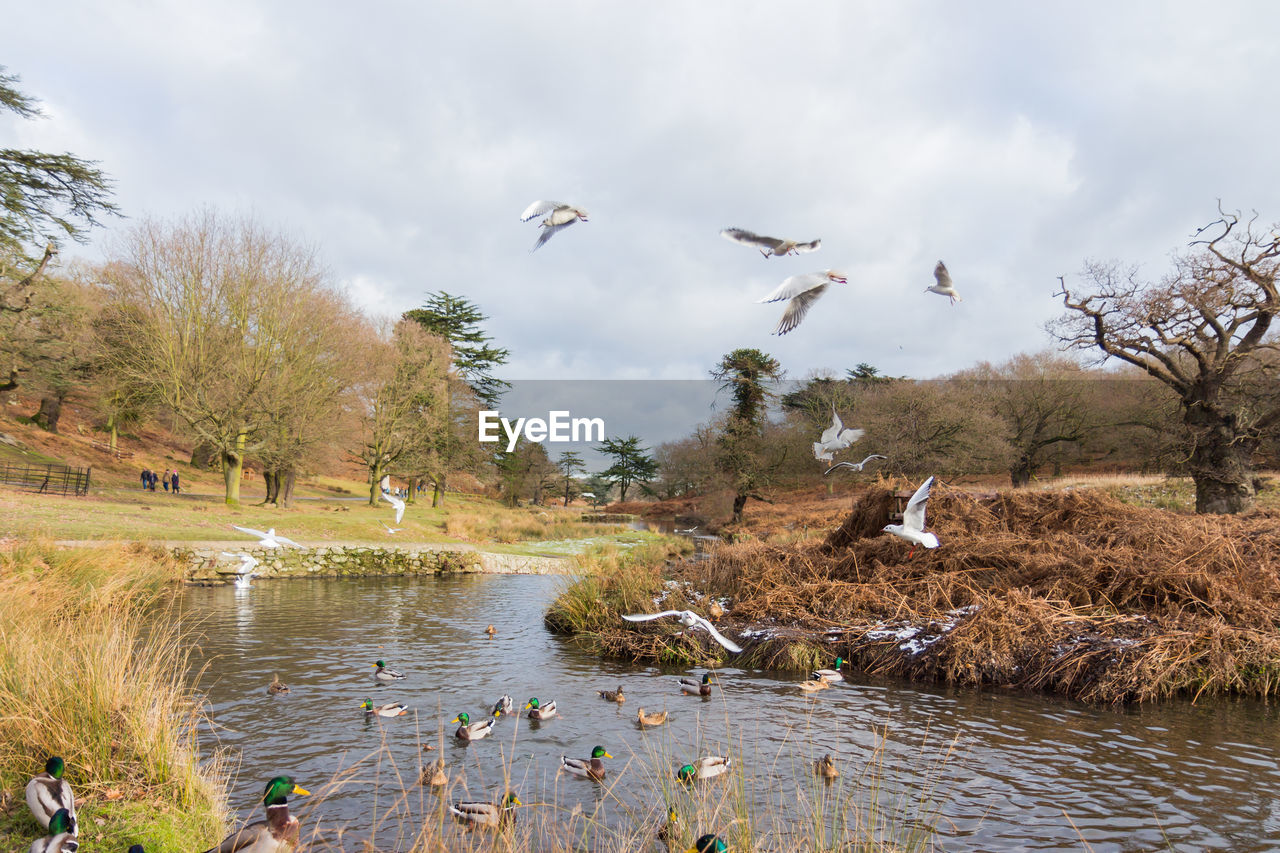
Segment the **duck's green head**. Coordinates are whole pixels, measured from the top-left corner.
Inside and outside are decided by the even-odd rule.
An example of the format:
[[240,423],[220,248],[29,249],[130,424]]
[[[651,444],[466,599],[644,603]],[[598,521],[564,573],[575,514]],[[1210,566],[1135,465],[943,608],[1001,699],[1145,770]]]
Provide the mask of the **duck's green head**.
[[602,746],[596,745],[592,751],[591,756],[593,759],[608,758],[613,758]]
[[449,722],[454,723],[459,723],[464,726],[469,725],[469,715],[465,712],[461,712]]
[[65,771],[65,764],[63,758],[56,756],[51,756],[47,761],[45,767],[45,771],[56,779],[61,779]]
[[75,834],[75,820],[67,809],[63,808],[57,810],[50,819],[48,830],[50,836],[55,836],[68,833]]
[[712,676],[711,672],[706,672],[702,678],[702,682],[704,685],[710,683]]
[[697,773],[694,767],[690,764],[686,764],[679,769],[676,774],[677,781],[686,784],[690,784],[696,779]]
[[286,797],[291,794],[302,795],[308,795],[310,792],[296,785],[291,776],[276,776],[268,782],[264,791],[263,801],[265,806],[283,805],[287,803]]
[[374,708],[371,698],[367,698],[359,707],[367,712],[372,712]]
[[127,853],[145,853],[143,846],[135,844],[130,847]]
[[385,662],[382,660],[378,660],[374,665],[378,669],[385,668]]
[[694,845],[685,852],[687,853],[726,853],[728,848],[724,841],[714,834],[707,834],[698,838]]
[[513,808],[523,804],[514,792],[507,792],[503,798],[501,805],[505,809]]
[[535,697],[529,700],[524,707],[527,709],[537,709],[540,707],[539,700]]
[[834,668],[837,672],[841,669],[844,661],[842,657],[837,657]]

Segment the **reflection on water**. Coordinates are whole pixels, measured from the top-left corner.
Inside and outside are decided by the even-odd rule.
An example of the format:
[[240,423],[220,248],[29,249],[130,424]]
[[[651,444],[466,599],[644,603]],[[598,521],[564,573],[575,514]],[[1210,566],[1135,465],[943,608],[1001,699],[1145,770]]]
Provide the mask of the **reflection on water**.
[[[1082,838],[1096,851],[1166,849],[1270,850],[1280,848],[1274,708],[1255,702],[1177,703],[1118,712],[1039,697],[847,681],[809,700],[793,687],[794,678],[725,667],[715,696],[708,700],[680,695],[675,678],[686,671],[597,660],[544,630],[541,613],[563,580],[536,576],[465,575],[461,577],[260,582],[251,589],[190,588],[181,595],[181,618],[199,625],[203,638],[197,662],[209,665],[201,684],[209,696],[217,741],[242,753],[231,803],[245,814],[258,802],[265,779],[284,771],[312,790],[386,746],[376,766],[363,767],[317,805],[295,804],[308,828],[350,826],[343,842],[359,837],[378,815],[398,813],[385,792],[414,782],[420,762],[442,755],[452,768],[464,768],[469,796],[494,800],[506,760],[523,798],[593,809],[601,787],[556,775],[561,754],[586,757],[597,743],[612,753],[611,775],[633,770],[639,789],[650,765],[675,764],[707,752],[730,752],[744,765],[752,795],[786,807],[813,757],[832,751],[850,778],[881,745],[885,788],[911,791],[932,787],[940,806],[938,845],[947,850],[1083,849]],[[546,723],[500,719],[494,737],[468,745],[457,744],[446,721],[462,710],[479,720],[501,694],[558,702],[560,716]],[[405,701],[415,713],[390,720],[366,721],[358,706],[367,695],[376,702]],[[637,707],[672,711],[669,724],[641,732],[634,723]],[[370,664],[380,658],[409,677],[393,686],[375,685]],[[624,820],[628,803],[653,794],[620,786],[611,819]],[[599,700],[595,691],[623,685],[628,702],[621,706]],[[273,673],[291,687],[288,696],[266,696]],[[411,821],[435,806],[404,806]],[[939,770],[936,760],[953,741],[956,751]],[[483,631],[491,622],[498,632],[491,640]]]

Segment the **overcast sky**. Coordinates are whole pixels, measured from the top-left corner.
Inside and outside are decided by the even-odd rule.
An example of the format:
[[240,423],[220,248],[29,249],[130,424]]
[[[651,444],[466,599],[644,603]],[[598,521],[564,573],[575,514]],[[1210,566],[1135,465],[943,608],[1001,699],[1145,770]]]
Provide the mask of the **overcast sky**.
[[[888,374],[927,377],[1049,345],[1042,324],[1057,315],[1056,275],[1078,273],[1085,258],[1130,260],[1157,278],[1176,249],[1223,204],[1280,221],[1280,159],[1277,155],[1280,3],[1065,3],[427,2],[325,3],[314,0],[61,2],[15,4],[6,10],[3,63],[49,113],[39,122],[0,116],[0,145],[67,151],[101,162],[128,217],[181,215],[204,205],[247,212],[316,246],[335,277],[370,314],[395,316],[438,288],[467,296],[491,316],[487,328],[512,354],[506,378],[702,378],[721,355],[737,347],[758,347],[777,357],[793,378],[870,362]],[[832,286],[799,328],[783,338],[770,336],[782,306],[754,304],[788,275],[828,268],[845,271],[849,284]],[[768,260],[717,235],[726,225],[824,243],[818,253]],[[518,216],[536,198],[584,206],[590,215],[530,255],[538,228]],[[946,260],[964,303],[923,292],[939,258]],[[124,219],[94,233],[90,257],[129,222]]]

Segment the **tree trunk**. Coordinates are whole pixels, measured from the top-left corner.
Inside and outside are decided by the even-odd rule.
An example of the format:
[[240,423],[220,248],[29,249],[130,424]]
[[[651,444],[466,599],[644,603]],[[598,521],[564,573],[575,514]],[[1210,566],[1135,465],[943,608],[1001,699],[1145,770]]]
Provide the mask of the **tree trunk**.
[[1011,483],[1014,488],[1022,488],[1029,484],[1032,474],[1032,466],[1030,458],[1026,455],[1022,455],[1010,466],[1010,473]]
[[735,524],[742,521],[744,509],[750,495],[745,494],[737,494],[734,499],[733,506],[733,515],[732,519]]
[[370,466],[370,476],[371,474],[369,505],[372,507],[376,507],[379,501],[381,492],[381,481],[383,477],[383,469],[381,463],[376,463]]
[[109,439],[108,446],[110,451],[116,452],[118,448],[118,425],[116,416],[112,415],[109,420],[108,426],[109,430]]
[[60,418],[62,402],[62,397],[56,394],[42,397],[38,411],[33,419],[38,426],[47,431],[53,433],[58,433],[58,422]]
[[243,451],[246,441],[246,435],[242,433],[237,436],[234,449],[229,451],[222,451],[221,457],[225,489],[225,503],[230,506],[240,506],[240,484],[243,467]]
[[1256,494],[1253,483],[1252,454],[1255,444],[1253,440],[1238,433],[1234,416],[1216,413],[1201,405],[1194,405],[1185,410],[1184,421],[1191,430],[1195,442],[1189,461],[1189,467],[1196,489],[1196,513],[1236,514],[1253,508]]
[[445,489],[445,474],[441,473],[440,475],[434,478],[433,485],[433,489],[432,508],[438,508],[443,504]]
[[416,476],[412,476],[408,478],[408,485],[407,494],[405,500],[407,505],[414,505],[416,502],[415,498],[418,490],[418,486],[421,482],[421,478]]
[[262,503],[278,505],[279,479],[279,475],[277,471],[264,466],[263,471],[263,475],[265,483],[266,494]]
[[296,473],[292,468],[288,468],[282,474],[278,474],[277,487],[277,505],[281,507],[290,507],[296,479]]

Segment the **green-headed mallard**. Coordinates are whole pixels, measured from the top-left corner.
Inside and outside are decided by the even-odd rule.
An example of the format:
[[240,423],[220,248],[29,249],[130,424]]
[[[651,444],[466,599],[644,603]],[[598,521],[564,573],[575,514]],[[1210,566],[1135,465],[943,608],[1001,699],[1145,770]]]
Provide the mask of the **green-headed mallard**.
[[505,715],[509,715],[513,713],[514,702],[512,697],[508,695],[503,695],[495,703],[493,707],[492,714],[495,718]]
[[513,792],[507,792],[498,804],[480,801],[466,802],[455,802],[450,805],[450,813],[463,822],[480,826],[497,827],[510,823],[515,819],[514,808],[523,804]]
[[696,779],[704,779],[715,778],[728,772],[732,762],[732,758],[717,756],[705,756],[681,767],[676,774],[677,781],[684,783],[689,783]]
[[725,853],[728,849],[726,843],[717,836],[713,834],[707,834],[698,838],[694,845],[687,849],[684,853]]
[[397,717],[408,713],[408,707],[402,703],[391,703],[375,706],[370,698],[367,698],[360,706],[368,716]]
[[423,769],[419,779],[419,784],[435,787],[440,787],[448,784],[448,777],[444,771],[444,759],[440,758]]
[[666,722],[668,717],[668,711],[657,712],[646,714],[643,708],[637,709],[637,723],[642,726],[655,726],[660,725]]
[[536,697],[530,699],[524,707],[529,711],[527,716],[533,720],[545,720],[555,716],[557,712],[556,703],[554,700],[544,705],[540,704]]
[[379,660],[371,666],[376,667],[372,678],[381,683],[388,683],[406,678],[403,674],[397,671],[388,668],[382,660]]
[[602,690],[596,692],[603,699],[607,701],[615,702],[620,704],[625,702],[625,698],[622,685],[620,683],[615,691]]
[[53,815],[60,809],[66,809],[73,823],[76,815],[73,792],[63,777],[65,772],[65,763],[61,757],[51,756],[46,763],[44,771],[36,775],[26,784],[25,799],[33,815],[43,828],[48,829]]
[[602,746],[595,746],[589,759],[575,759],[562,756],[561,769],[576,775],[598,781],[603,780],[606,774],[606,770],[602,758],[613,758]]
[[219,846],[209,849],[204,853],[286,853],[297,845],[300,829],[298,820],[289,813],[287,798],[289,794],[306,795],[310,793],[296,785],[290,776],[276,776],[267,783],[264,794],[263,803],[266,809],[266,820],[250,823],[228,837]]
[[832,756],[828,752],[823,758],[816,760],[814,764],[815,774],[827,780],[838,778],[840,774],[834,763]]
[[497,722],[493,717],[474,723],[470,723],[469,714],[462,712],[452,719],[449,723],[459,723],[459,727],[455,732],[455,736],[462,740],[471,741],[480,739],[489,735]]
[[30,848],[30,853],[76,853],[80,847],[76,838],[76,823],[75,818],[66,808],[59,808],[53,813],[48,821],[48,835],[33,842]]
[[689,695],[710,696],[712,692],[711,680],[712,676],[712,672],[705,672],[700,681],[689,678],[680,678],[679,682],[682,692]]
[[820,669],[816,670],[810,674],[810,679],[818,679],[828,681],[843,681],[843,676],[840,670],[843,664],[843,658],[838,656],[833,669]]
[[266,690],[269,695],[275,695],[290,692],[289,687],[278,679],[278,675],[273,673],[273,679]]
[[669,842],[675,840],[679,833],[680,815],[674,807],[669,807],[667,812],[666,819],[659,826],[656,832],[657,839],[664,842]]

